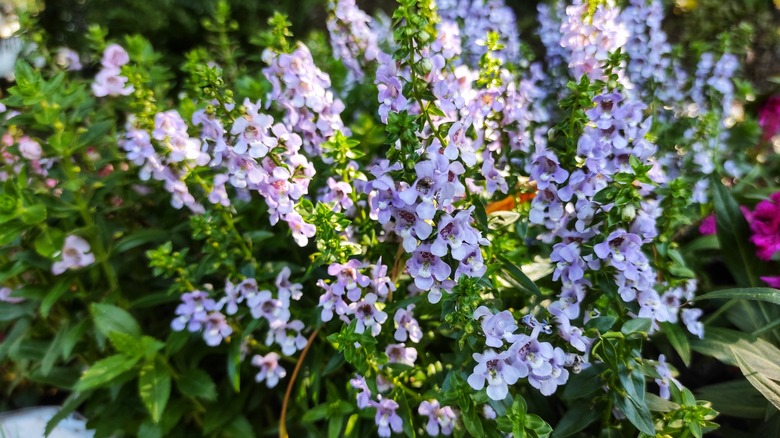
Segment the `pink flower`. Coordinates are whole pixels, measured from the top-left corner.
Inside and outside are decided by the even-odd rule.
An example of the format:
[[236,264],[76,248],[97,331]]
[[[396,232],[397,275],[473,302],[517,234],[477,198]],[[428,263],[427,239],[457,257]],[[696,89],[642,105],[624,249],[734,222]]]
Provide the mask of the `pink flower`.
[[117,44],[111,44],[106,47],[100,64],[107,69],[118,69],[129,62],[129,56],[125,49]]
[[21,155],[25,158],[29,160],[37,160],[41,159],[42,155],[42,149],[39,143],[33,140],[26,136],[23,136],[19,141],[19,150]]
[[761,126],[763,134],[761,140],[768,141],[780,132],[780,96],[771,96],[759,111],[759,125]]
[[716,219],[714,214],[711,214],[705,218],[701,223],[699,227],[699,232],[703,235],[711,235],[716,234],[717,230],[716,225]]
[[780,288],[780,276],[771,277],[765,276],[767,277],[759,277],[766,283],[771,287],[776,288]]
[[757,256],[764,260],[770,260],[775,253],[780,250],[780,191],[771,195],[770,200],[765,200],[756,205],[754,211],[750,214],[749,219],[750,226],[753,233],[750,240],[758,247]]
[[90,251],[90,246],[86,240],[78,236],[70,235],[65,240],[63,248],[61,252],[62,260],[55,262],[52,266],[52,274],[59,275],[69,269],[77,269],[91,265],[95,262],[95,257]]

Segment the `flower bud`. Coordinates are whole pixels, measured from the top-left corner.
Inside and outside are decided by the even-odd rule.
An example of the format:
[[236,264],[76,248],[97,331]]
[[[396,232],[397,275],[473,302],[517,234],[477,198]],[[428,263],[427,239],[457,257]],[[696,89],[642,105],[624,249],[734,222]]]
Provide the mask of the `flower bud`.
[[624,207],[623,208],[621,212],[621,217],[623,221],[628,222],[633,220],[636,215],[636,211],[634,206],[632,205],[628,205]]

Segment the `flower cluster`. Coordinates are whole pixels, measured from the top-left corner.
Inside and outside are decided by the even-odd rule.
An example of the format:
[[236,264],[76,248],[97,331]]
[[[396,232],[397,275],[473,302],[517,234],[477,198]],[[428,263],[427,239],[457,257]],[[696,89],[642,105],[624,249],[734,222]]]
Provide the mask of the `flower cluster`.
[[[321,319],[326,322],[331,320],[335,314],[347,324],[354,318],[357,322],[356,333],[361,334],[367,331],[374,337],[381,333],[382,324],[387,320],[388,315],[377,307],[378,302],[383,302],[396,287],[392,280],[387,275],[387,267],[381,263],[381,258],[376,265],[367,266],[356,259],[352,259],[345,263],[333,263],[328,268],[328,275],[335,277],[335,281],[329,283],[320,279],[317,284],[326,292],[320,296],[319,305],[322,309],[321,314]],[[360,272],[370,269],[370,276]]]
[[572,365],[574,361],[560,348],[538,339],[541,333],[551,333],[551,329],[547,324],[537,321],[533,318],[526,318],[527,325],[532,328],[531,335],[516,333],[518,327],[514,318],[509,311],[494,313],[484,306],[480,306],[474,313],[474,319],[480,320],[486,345],[490,347],[481,354],[475,352],[473,356],[477,363],[467,381],[476,391],[487,387],[487,395],[494,400],[502,400],[507,397],[509,385],[513,385],[521,378],[527,378],[528,382],[544,395],[552,395],[559,386],[565,384],[570,372],[564,367]]
[[350,134],[342,121],[340,114],[344,108],[343,103],[331,92],[331,82],[329,76],[317,67],[308,48],[302,43],[291,53],[278,53],[267,49],[263,54],[263,59],[270,65],[262,71],[266,78],[271,82],[272,88],[266,100],[267,108],[273,102],[284,111],[283,125],[292,132],[301,133],[304,151],[311,157],[320,155],[322,151],[321,144],[339,130],[346,135]]
[[[216,302],[207,292],[198,290],[182,294],[181,301],[175,312],[176,316],[170,326],[177,331],[203,332],[204,341],[210,346],[217,346],[234,332],[227,318],[232,317],[240,312],[239,304],[243,304],[254,319],[265,320],[269,328],[265,342],[266,346],[278,345],[284,355],[291,356],[306,345],[306,340],[301,334],[305,324],[299,320],[291,320],[290,300],[297,300],[301,298],[302,285],[290,282],[290,270],[286,266],[277,276],[274,284],[278,290],[275,294],[268,290],[259,290],[257,281],[250,277],[236,284],[227,279],[223,297]],[[279,358],[278,354],[272,352],[265,356],[253,356],[252,364],[262,368],[257,377],[257,382],[265,380],[269,388],[275,386],[279,378],[283,378],[285,371],[276,362]]]
[[331,46],[334,52],[334,57],[342,61],[349,72],[346,84],[350,85],[362,81],[365,76],[365,70],[368,63],[376,60],[380,52],[378,47],[376,34],[369,25],[371,18],[355,4],[355,0],[330,0],[329,5],[330,15],[327,22]]

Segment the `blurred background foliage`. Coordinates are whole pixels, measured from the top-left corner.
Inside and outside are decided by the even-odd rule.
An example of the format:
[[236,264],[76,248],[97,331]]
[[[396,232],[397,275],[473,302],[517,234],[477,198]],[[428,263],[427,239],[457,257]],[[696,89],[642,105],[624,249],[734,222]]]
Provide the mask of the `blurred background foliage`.
[[[183,53],[205,43],[206,34],[203,30],[203,21],[214,15],[216,0],[0,0],[8,7],[21,7],[38,14],[39,22],[51,39],[50,43],[65,45],[84,52],[87,25],[95,23],[108,30],[110,38],[137,33],[150,40],[158,51],[167,55],[168,61],[175,65],[183,61]],[[669,12],[665,25],[672,41],[684,47],[694,47],[713,42],[717,34],[731,30],[750,39],[750,49],[746,54],[745,75],[755,86],[759,96],[777,93],[780,71],[780,26],[780,0],[665,0]],[[266,26],[267,20],[275,10],[288,14],[297,38],[305,39],[311,31],[325,31],[325,0],[230,0],[233,18],[237,24],[238,52],[248,54],[260,51],[249,43]],[[541,45],[535,33],[535,7],[541,0],[510,0],[505,2],[516,10],[523,38],[534,49],[541,53]],[[378,9],[390,12],[395,4],[394,0],[358,0],[359,5],[371,14]]]

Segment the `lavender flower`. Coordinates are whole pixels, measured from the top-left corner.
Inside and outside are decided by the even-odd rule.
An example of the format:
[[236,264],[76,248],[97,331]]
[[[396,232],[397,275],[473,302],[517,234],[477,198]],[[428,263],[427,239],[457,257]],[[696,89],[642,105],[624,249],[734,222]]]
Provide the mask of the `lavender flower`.
[[437,400],[423,401],[418,408],[418,414],[428,416],[428,421],[426,425],[426,430],[429,435],[434,436],[438,436],[440,432],[444,435],[450,435],[452,432],[457,420],[457,416],[451,407],[447,406],[441,407]]
[[350,313],[354,314],[357,320],[356,333],[360,334],[364,333],[366,329],[369,329],[372,336],[376,337],[381,331],[381,326],[387,319],[387,314],[377,308],[375,304],[377,299],[377,295],[369,293],[359,301],[349,304]]
[[411,341],[417,343],[422,339],[423,334],[419,325],[412,312],[415,306],[414,304],[411,304],[405,308],[399,308],[396,312],[393,319],[394,319],[396,330],[394,334],[394,339],[401,342],[405,342],[407,338]]
[[67,270],[73,270],[82,268],[90,265],[95,262],[95,256],[90,252],[91,250],[89,243],[81,237],[74,235],[70,235],[66,237],[61,253],[62,260],[53,263],[52,268],[52,274],[59,275],[63,273]]
[[418,355],[417,350],[413,347],[407,347],[402,343],[397,344],[389,344],[386,348],[385,352],[388,357],[388,363],[397,363],[406,365],[413,367]]
[[350,380],[350,385],[355,389],[359,391],[356,396],[357,408],[363,409],[369,406],[370,402],[371,392],[368,386],[364,377],[357,374],[353,379]]
[[274,388],[278,383],[279,379],[286,377],[286,371],[279,363],[280,356],[276,352],[271,352],[264,356],[258,355],[253,356],[251,365],[260,367],[260,370],[254,379],[259,383],[265,380],[267,388]]
[[370,405],[376,409],[375,421],[378,427],[378,435],[381,437],[390,437],[392,432],[399,433],[403,430],[403,422],[400,416],[396,412],[399,406],[393,399],[383,399],[381,398],[377,401],[370,401]]
[[473,357],[477,362],[472,374],[468,378],[468,382],[471,387],[476,390],[482,390],[487,382],[487,395],[494,400],[503,400],[508,395],[508,385],[514,384],[519,378],[523,376],[519,370],[507,362],[510,358],[510,353],[506,351],[498,353],[495,350],[489,349],[482,354],[474,353]]

